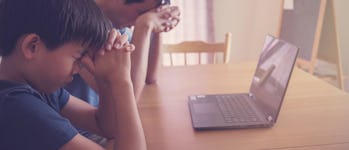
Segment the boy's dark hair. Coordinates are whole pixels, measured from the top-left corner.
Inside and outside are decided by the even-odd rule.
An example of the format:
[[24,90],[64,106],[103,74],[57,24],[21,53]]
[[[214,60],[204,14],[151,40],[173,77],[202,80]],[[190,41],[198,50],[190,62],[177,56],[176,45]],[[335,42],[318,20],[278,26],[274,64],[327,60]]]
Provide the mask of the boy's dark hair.
[[0,0],[0,56],[6,57],[11,54],[19,38],[23,35],[33,33],[37,34],[50,50],[54,49],[68,42],[82,42],[83,46],[89,49],[98,49],[102,47],[108,36],[108,32],[112,27],[112,25],[108,19],[104,16],[102,12],[93,0]]

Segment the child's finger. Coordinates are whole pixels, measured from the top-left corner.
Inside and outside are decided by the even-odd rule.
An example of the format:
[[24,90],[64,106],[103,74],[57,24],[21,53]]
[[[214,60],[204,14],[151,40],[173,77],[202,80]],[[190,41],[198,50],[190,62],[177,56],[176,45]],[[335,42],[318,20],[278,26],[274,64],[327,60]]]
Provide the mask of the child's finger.
[[119,49],[124,46],[125,43],[128,42],[128,35],[127,34],[123,34],[120,36],[118,36],[115,42],[113,47],[117,49]]
[[95,70],[94,64],[90,56],[86,56],[81,59],[81,63],[83,64],[84,68],[88,69],[86,70],[88,71],[92,74],[94,74]]
[[109,33],[107,42],[106,43],[106,50],[111,50],[116,38],[120,35],[121,35],[120,32],[115,29],[112,29]]
[[124,46],[126,51],[129,52],[131,52],[135,50],[135,48],[134,44],[130,44],[128,41],[124,44],[126,45]]
[[126,50],[129,52],[131,52],[135,50],[135,45],[134,44],[130,44],[126,46]]

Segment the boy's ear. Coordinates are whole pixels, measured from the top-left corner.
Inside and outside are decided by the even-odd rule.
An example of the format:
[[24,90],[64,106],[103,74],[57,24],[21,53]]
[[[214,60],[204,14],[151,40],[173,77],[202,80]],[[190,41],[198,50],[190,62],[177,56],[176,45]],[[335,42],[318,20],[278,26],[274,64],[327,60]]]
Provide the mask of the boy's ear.
[[39,35],[35,34],[32,33],[30,34],[25,35],[21,41],[20,45],[19,45],[21,50],[23,54],[26,59],[33,59],[35,55],[39,52],[42,45],[42,42]]

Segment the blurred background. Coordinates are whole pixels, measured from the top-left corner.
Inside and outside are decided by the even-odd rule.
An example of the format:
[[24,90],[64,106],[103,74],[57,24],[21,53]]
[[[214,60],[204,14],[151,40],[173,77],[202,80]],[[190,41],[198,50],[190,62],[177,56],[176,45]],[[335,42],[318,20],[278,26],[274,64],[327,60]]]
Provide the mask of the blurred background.
[[297,66],[320,78],[336,87],[349,92],[349,59],[346,57],[349,56],[349,20],[346,14],[349,14],[349,0],[171,0],[171,4],[179,6],[181,11],[181,21],[175,29],[165,34],[163,39],[165,44],[172,44],[184,41],[195,41],[220,42],[224,41],[224,35],[228,32],[232,32],[230,60],[229,64],[246,61],[257,61],[263,46],[264,38],[268,34],[281,38],[300,47],[300,50],[308,53],[313,57],[303,60],[301,57],[297,62]]
[[[311,60],[306,60],[309,64],[313,65],[314,72],[310,71],[306,67],[298,66],[329,83],[344,90],[349,91],[349,81],[347,77],[349,73],[349,60],[344,56],[348,56],[349,50],[349,18],[344,16],[349,13],[349,0],[228,0],[171,0],[172,5],[178,5],[181,10],[181,21],[177,28],[164,35],[164,43],[177,43],[184,41],[199,40],[213,42],[220,42],[224,40],[224,35],[227,31],[232,33],[232,43],[230,59],[230,63],[234,63],[244,61],[256,61],[262,49],[264,39],[267,34],[283,38],[290,38],[284,32],[288,32],[301,37],[305,36],[301,34],[313,34],[312,38],[301,42],[310,46],[309,50],[315,57]],[[290,21],[295,24],[284,23],[290,18],[286,14],[291,12],[302,17],[306,21]],[[316,12],[314,26],[304,27],[309,24],[306,14],[314,10]],[[284,39],[298,46],[296,41],[289,39]],[[334,55],[330,60],[324,56]],[[297,26],[297,31],[290,26]],[[299,11],[301,6],[304,10]]]

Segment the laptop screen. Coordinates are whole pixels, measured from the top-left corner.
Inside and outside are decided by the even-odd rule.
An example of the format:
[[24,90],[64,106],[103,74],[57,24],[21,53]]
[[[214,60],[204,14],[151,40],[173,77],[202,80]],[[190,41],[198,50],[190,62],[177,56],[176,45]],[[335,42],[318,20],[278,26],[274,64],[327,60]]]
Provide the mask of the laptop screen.
[[265,43],[260,57],[250,89],[250,92],[257,98],[257,103],[269,117],[268,117],[272,122],[276,122],[277,117],[287,88],[288,82],[290,78],[294,65],[298,51],[298,48],[291,44],[279,39],[273,37],[269,35],[265,38]]

